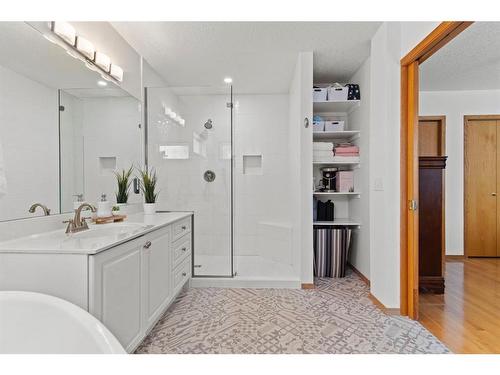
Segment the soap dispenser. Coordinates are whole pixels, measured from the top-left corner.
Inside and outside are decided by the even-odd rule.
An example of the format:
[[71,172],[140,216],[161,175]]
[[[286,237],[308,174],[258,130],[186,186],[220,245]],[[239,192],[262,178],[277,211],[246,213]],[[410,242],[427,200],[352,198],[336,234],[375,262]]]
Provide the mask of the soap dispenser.
[[110,202],[106,200],[106,194],[103,193],[101,196],[101,200],[98,203],[97,213],[97,217],[101,218],[108,217],[112,216],[111,206]]
[[74,210],[78,209],[83,202],[84,204],[83,198],[83,194],[76,194],[72,196],[76,198],[75,199],[73,202],[73,206]]

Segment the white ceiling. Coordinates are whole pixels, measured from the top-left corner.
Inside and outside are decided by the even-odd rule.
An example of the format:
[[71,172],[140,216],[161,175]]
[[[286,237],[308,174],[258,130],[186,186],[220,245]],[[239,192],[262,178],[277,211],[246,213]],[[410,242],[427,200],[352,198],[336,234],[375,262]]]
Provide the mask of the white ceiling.
[[115,28],[149,63],[164,79],[169,86],[220,86],[225,76],[232,76],[235,92],[282,93],[288,91],[298,52],[307,51],[314,51],[314,78],[316,82],[347,81],[370,54],[370,40],[381,22],[112,22]]
[[425,91],[456,90],[481,90],[500,89],[500,22],[476,22],[470,26],[449,43],[423,63],[420,70],[420,90]]

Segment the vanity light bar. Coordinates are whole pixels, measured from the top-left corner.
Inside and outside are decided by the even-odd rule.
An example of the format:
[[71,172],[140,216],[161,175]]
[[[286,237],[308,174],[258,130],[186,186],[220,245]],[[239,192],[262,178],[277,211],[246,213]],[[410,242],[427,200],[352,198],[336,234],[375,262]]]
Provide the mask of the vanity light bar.
[[109,73],[111,64],[111,60],[108,56],[101,52],[96,51],[95,53],[95,57],[94,61],[96,65],[106,72]]
[[76,37],[76,31],[71,24],[70,24],[66,22],[53,22],[52,31],[66,42],[71,45],[73,46],[75,45]]
[[123,79],[123,70],[120,66],[113,64],[111,64],[110,73],[110,75],[116,79],[121,82]]
[[95,52],[96,52],[93,44],[88,40],[80,36],[78,36],[76,42],[76,46],[77,50],[81,53],[87,58],[91,60],[95,60]]
[[[123,82],[123,69],[119,66],[112,63],[110,57],[100,51],[96,51],[93,44],[87,39],[77,35],[75,28],[71,24],[64,22],[52,21],[50,24],[50,30],[65,43],[56,43],[66,49],[67,53],[73,57],[81,60],[85,62],[86,67],[101,74],[104,79],[117,83]],[[49,41],[54,42],[52,36],[45,36]]]

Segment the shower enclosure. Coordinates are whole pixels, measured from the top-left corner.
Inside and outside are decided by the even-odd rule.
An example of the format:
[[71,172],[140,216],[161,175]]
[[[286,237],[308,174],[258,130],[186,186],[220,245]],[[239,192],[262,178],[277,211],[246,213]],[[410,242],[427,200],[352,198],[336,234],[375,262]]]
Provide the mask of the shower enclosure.
[[262,94],[234,93],[231,86],[217,88],[147,88],[146,93],[147,122],[146,131],[148,165],[158,171],[160,193],[158,207],[162,210],[194,212],[193,274],[197,285],[210,286],[275,287],[300,287],[300,262],[299,247],[294,245],[291,217],[293,216],[292,193],[290,187],[290,154],[294,154],[294,149],[288,147],[289,129],[288,116],[289,94]]
[[233,257],[232,188],[232,98],[231,87],[227,86],[219,88],[146,88],[147,118],[146,138],[147,164],[151,167],[155,167],[159,177],[159,210],[194,211],[194,246],[193,275],[208,277],[232,277],[234,273]]

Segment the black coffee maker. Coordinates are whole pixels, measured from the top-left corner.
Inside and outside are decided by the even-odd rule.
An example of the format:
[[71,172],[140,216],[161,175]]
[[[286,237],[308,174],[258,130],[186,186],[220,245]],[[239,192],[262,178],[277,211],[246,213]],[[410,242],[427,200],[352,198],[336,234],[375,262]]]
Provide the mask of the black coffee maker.
[[336,190],[336,180],[338,169],[339,168],[331,167],[323,167],[325,168],[321,168],[322,176],[322,182],[323,188],[322,190],[326,192],[335,192]]

